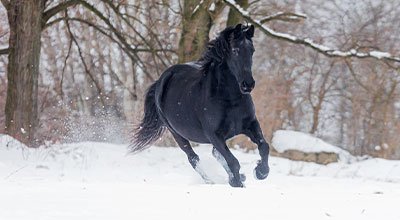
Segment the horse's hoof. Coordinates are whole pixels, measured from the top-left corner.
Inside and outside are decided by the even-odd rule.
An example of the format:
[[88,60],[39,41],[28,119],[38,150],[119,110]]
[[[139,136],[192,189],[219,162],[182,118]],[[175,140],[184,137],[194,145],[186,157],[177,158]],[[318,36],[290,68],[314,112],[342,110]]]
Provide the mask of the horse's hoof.
[[233,187],[238,187],[243,188],[244,186],[242,182],[237,180],[233,180],[233,179],[229,181],[229,184]]
[[245,174],[240,174],[240,178],[241,182],[245,182],[246,180],[246,178]]
[[268,175],[269,173],[269,169],[268,165],[263,165],[263,164],[259,162],[254,170],[254,175],[256,179],[261,180],[265,179]]

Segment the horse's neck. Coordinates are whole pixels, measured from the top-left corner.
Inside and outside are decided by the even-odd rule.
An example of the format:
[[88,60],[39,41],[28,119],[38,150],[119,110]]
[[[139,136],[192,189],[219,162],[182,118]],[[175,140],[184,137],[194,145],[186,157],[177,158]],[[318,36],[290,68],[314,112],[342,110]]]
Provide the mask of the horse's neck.
[[233,75],[228,71],[230,71],[228,67],[224,64],[220,64],[218,65],[213,65],[211,69],[210,67],[208,74],[207,72],[208,89],[212,95],[213,96],[220,96],[225,99],[235,99],[242,95],[241,93],[237,82]]

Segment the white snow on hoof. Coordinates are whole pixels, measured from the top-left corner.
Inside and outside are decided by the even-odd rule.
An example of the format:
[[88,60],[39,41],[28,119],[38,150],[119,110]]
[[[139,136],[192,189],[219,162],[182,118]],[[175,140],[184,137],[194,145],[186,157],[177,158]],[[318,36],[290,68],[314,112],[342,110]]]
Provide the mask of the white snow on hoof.
[[224,172],[221,173],[221,170],[215,169],[216,165],[215,166],[215,161],[211,161],[207,158],[203,158],[199,160],[199,161],[196,165],[196,169],[195,167],[196,172],[200,175],[206,184],[217,184],[215,183],[221,184],[225,184],[227,183],[227,179],[225,175],[223,175]]
[[246,180],[246,175],[242,173],[240,173],[240,180],[243,182],[247,181]]

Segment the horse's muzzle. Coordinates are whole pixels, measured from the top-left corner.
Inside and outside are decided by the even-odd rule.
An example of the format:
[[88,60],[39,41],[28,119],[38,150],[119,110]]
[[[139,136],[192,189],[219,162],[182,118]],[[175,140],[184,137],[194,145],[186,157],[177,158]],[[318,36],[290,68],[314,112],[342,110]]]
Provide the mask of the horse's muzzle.
[[248,94],[254,89],[255,85],[255,81],[253,79],[248,82],[247,82],[244,80],[240,83],[239,88],[240,86],[240,91],[244,94]]

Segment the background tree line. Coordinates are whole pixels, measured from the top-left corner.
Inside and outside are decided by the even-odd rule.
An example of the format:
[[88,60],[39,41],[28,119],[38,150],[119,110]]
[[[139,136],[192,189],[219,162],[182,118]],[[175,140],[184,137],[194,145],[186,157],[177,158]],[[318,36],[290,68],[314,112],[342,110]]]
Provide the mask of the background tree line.
[[[45,143],[87,140],[125,142],[129,140],[131,124],[136,122],[142,113],[143,95],[148,85],[160,75],[164,69],[175,63],[196,60],[203,51],[208,41],[227,25],[248,21],[225,1],[215,0],[193,0],[189,1],[169,0],[134,1],[128,0],[1,0],[0,15],[0,129],[0,133],[7,133],[33,146]],[[258,31],[254,40],[256,50],[253,67],[257,85],[253,93],[258,115],[265,133],[270,138],[276,129],[293,129],[313,134],[331,143],[342,147],[357,155],[367,154],[388,158],[400,158],[400,76],[398,63],[371,58],[331,57],[305,46],[270,37]],[[379,50],[399,55],[400,51],[400,2],[395,0],[354,2],[349,0],[315,1],[236,0],[237,4],[250,13],[251,17],[257,19],[273,30],[313,39],[319,43],[343,50],[355,48],[359,51]],[[245,138],[237,138],[234,142],[249,148],[253,147]]]

